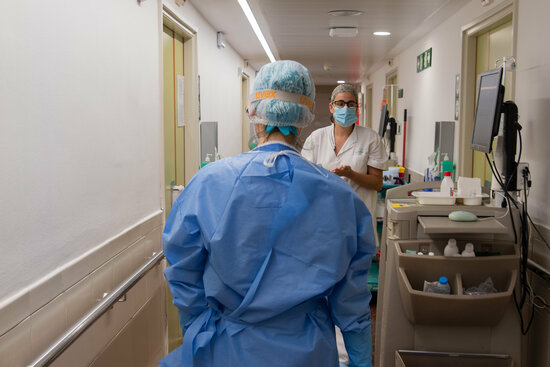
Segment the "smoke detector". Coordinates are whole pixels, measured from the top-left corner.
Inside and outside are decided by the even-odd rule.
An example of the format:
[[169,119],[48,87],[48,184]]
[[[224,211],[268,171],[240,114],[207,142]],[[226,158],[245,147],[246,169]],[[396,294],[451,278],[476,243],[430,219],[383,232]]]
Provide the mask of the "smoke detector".
[[329,33],[330,37],[353,37],[357,36],[358,32],[358,28],[356,27],[332,27],[329,29]]

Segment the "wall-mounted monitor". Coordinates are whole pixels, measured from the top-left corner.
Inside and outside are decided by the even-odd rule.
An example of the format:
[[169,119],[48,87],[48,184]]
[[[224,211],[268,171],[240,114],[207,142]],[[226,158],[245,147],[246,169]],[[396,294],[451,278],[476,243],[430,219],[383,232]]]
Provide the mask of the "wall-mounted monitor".
[[387,104],[382,102],[382,106],[380,118],[379,129],[378,131],[380,136],[383,137],[385,132],[387,128],[389,117],[389,113],[387,109]]
[[487,153],[491,153],[493,138],[498,135],[501,113],[501,108],[503,103],[504,89],[502,82],[503,68],[498,68],[486,71],[480,74],[479,78],[477,100],[471,148],[475,150]]

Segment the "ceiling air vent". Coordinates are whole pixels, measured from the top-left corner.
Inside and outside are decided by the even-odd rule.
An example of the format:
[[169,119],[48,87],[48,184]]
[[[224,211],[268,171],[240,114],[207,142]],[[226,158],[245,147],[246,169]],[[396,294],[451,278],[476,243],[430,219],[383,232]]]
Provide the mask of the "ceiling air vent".
[[329,29],[329,35],[332,37],[353,37],[357,36],[358,32],[358,28],[356,27],[333,27]]

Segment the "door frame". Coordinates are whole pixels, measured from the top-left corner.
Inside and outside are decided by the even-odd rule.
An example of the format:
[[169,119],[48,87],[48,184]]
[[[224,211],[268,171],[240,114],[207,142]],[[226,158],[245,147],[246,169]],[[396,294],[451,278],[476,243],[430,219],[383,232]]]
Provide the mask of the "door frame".
[[248,103],[249,92],[250,88],[250,77],[244,70],[241,74],[241,84],[242,88],[241,93],[241,129],[242,135],[241,139],[242,143],[242,147],[241,148],[242,152],[246,152],[250,150],[249,148],[250,130],[250,121],[246,112],[246,107]]
[[[477,41],[477,36],[491,28],[507,22],[512,18],[512,54],[515,55],[517,50],[517,3],[513,0],[506,0],[504,1],[470,23],[462,27],[461,33],[462,41],[461,81],[460,92],[459,131],[459,147],[457,167],[458,176],[471,177],[473,168],[473,152],[470,147],[473,130],[473,120],[475,111],[476,85],[477,78],[476,71]],[[515,99],[515,73],[510,74],[511,98]]]
[[198,72],[197,41],[197,32],[180,18],[165,5],[162,5],[162,24],[171,28],[184,39],[184,102],[184,116],[185,126],[184,151],[185,159],[184,167],[185,186],[190,180],[200,167],[200,149],[199,142],[200,132],[199,121]]

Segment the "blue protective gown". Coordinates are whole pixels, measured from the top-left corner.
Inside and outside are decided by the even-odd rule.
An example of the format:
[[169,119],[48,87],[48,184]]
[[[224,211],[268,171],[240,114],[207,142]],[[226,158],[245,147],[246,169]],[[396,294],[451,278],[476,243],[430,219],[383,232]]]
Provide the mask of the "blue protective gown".
[[163,247],[169,265],[164,272],[174,297],[174,304],[178,307],[185,332],[182,345],[163,359],[161,366],[179,366],[230,367],[234,366],[337,367],[338,361],[334,330],[334,323],[344,332],[360,332],[370,326],[369,304],[371,297],[367,282],[368,268],[376,250],[371,216],[366,207],[350,186],[338,176],[311,164],[286,144],[272,143],[258,147],[253,151],[207,165],[196,174],[174,204],[167,220],[163,236]]

